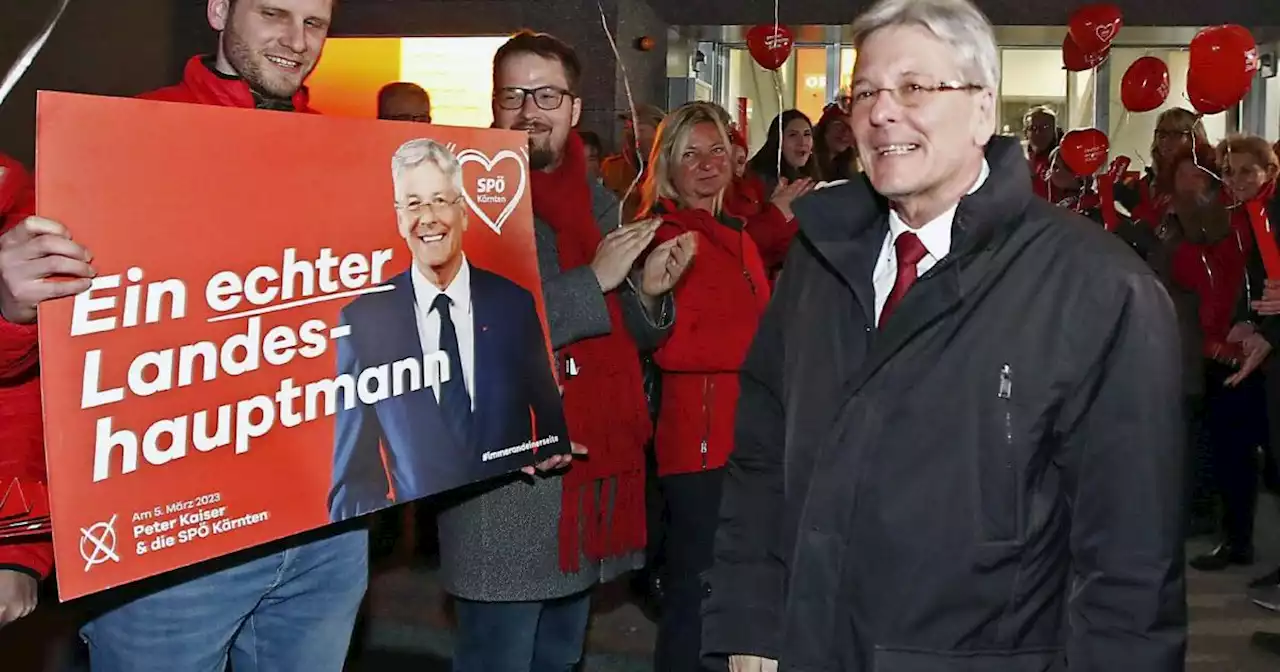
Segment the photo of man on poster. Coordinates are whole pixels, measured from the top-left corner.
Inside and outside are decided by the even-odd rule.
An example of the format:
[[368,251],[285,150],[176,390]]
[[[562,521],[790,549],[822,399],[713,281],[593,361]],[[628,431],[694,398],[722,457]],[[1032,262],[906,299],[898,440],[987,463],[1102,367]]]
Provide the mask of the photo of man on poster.
[[[398,229],[413,258],[411,269],[390,279],[391,290],[359,297],[343,309],[340,324],[349,326],[351,333],[337,340],[337,373],[357,377],[367,368],[407,360],[426,361],[423,384],[411,392],[390,396],[371,405],[360,402],[339,405],[334,433],[334,466],[328,505],[331,519],[335,522],[509,472],[530,464],[535,453],[541,458],[569,449],[562,408],[543,329],[533,295],[515,282],[470,263],[462,247],[469,216],[459,161],[448,148],[428,138],[404,142],[391,159]],[[437,385],[428,377],[438,369],[446,373]]]

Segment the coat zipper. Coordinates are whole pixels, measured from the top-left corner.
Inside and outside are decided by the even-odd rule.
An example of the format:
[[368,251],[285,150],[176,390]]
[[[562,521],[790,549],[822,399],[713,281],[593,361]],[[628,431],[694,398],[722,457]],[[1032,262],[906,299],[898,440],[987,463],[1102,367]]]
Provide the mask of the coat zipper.
[[998,396],[1002,401],[1004,408],[1004,436],[1006,449],[1004,466],[1013,492],[1014,519],[1012,532],[1015,539],[1020,536],[1020,524],[1021,508],[1018,503],[1018,481],[1014,461],[1014,433],[1012,411],[1012,394],[1013,386],[1012,369],[1010,363],[1004,363],[1001,368]]
[[713,382],[709,375],[704,378],[703,404],[704,431],[700,446],[701,460],[701,467],[704,471],[708,466],[708,456],[709,440],[711,429],[711,416],[710,412],[711,400],[711,396],[713,389]]
[[757,295],[757,288],[745,263],[745,236],[747,235],[745,231],[745,222],[743,228],[740,232],[740,244],[739,259],[741,267],[741,271],[743,276],[746,280],[753,297]]

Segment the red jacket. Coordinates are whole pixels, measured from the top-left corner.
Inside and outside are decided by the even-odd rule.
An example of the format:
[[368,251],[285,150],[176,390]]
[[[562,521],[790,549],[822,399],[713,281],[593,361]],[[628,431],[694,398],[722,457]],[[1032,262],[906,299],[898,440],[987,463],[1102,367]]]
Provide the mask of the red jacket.
[[[246,108],[271,107],[266,99],[254,93],[247,82],[240,78],[220,73],[213,68],[211,56],[193,56],[185,66],[182,81],[177,84],[139,95],[140,99]],[[308,102],[308,92],[305,86],[299,89],[292,98],[293,111],[314,113]]]
[[1199,320],[1203,337],[1203,354],[1207,359],[1233,355],[1236,348],[1227,344],[1226,338],[1233,324],[1236,305],[1244,285],[1247,261],[1253,245],[1251,226],[1245,207],[1237,207],[1231,213],[1231,233],[1218,242],[1211,244],[1180,243],[1174,250],[1172,261],[1172,278],[1175,283],[1196,293],[1199,300]]
[[768,203],[768,198],[765,192],[765,184],[758,175],[748,169],[742,177],[733,180],[724,197],[723,210],[733,216],[741,218],[751,217],[761,212]]
[[[739,371],[770,295],[763,262],[751,237],[739,228],[723,223],[707,211],[679,209],[667,201],[659,212],[664,221],[656,236],[658,243],[690,231],[697,233],[697,258],[673,292],[679,314],[668,339],[653,358],[662,372],[662,391],[655,446],[659,475],[681,474],[723,467],[733,447],[735,411],[739,393]],[[721,216],[740,227],[742,220],[726,214]]]
[[[37,329],[35,325],[17,325],[0,318],[0,497],[14,482],[43,485],[47,480],[43,448],[41,401],[38,366]],[[19,162],[0,154],[0,167],[5,172],[0,178],[0,230],[7,230],[34,212],[34,186],[31,176]],[[51,572],[53,561],[52,541],[45,536],[9,541],[0,540],[0,569],[15,569],[43,579]],[[23,492],[29,495],[37,491],[25,487]],[[46,503],[37,506],[47,511]]]

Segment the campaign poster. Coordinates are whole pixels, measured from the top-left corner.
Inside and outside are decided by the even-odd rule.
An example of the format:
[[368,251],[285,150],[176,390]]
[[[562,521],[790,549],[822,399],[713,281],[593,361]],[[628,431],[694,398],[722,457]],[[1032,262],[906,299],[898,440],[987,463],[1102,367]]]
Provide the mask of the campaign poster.
[[41,92],[38,110],[38,213],[64,224],[91,253],[98,275],[89,291],[41,306],[39,330],[51,515],[61,597],[71,599],[412,500],[506,474],[569,449],[540,292],[528,181],[526,141],[522,133]]

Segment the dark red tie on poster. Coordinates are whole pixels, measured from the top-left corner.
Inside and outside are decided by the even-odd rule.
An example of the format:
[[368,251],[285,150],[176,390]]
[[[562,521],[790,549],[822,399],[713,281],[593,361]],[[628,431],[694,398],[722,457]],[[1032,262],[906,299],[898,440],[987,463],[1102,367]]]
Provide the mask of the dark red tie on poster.
[[894,243],[897,260],[897,274],[893,288],[881,312],[879,324],[882,329],[886,324],[891,314],[918,278],[918,264],[927,255],[927,249],[914,233],[907,232],[900,235]]

